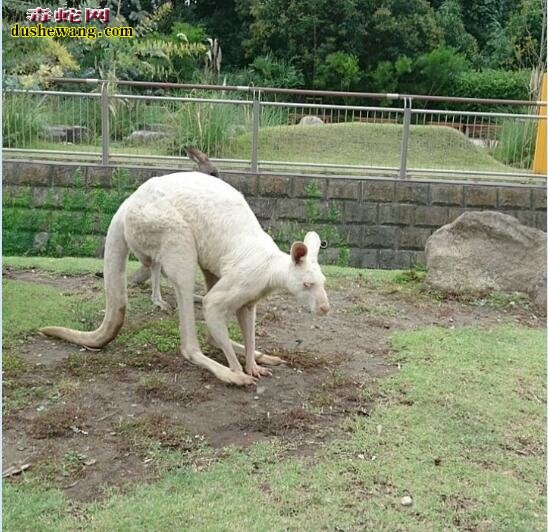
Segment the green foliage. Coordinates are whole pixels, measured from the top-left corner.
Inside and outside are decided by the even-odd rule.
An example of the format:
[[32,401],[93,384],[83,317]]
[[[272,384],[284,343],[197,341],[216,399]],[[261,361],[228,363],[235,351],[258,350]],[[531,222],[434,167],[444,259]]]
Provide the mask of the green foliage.
[[247,85],[289,88],[298,88],[304,86],[304,78],[302,73],[298,68],[293,65],[291,60],[282,59],[276,59],[270,54],[255,58],[249,67],[233,78],[234,82]]
[[317,87],[333,90],[350,90],[360,80],[360,70],[357,56],[353,54],[338,51],[327,55],[325,59],[319,67],[316,82]]
[[[471,71],[464,71],[459,73],[455,80],[453,91],[454,96],[462,96],[476,98],[509,99],[518,99],[525,100],[529,99],[529,86],[530,72],[524,70],[511,72],[503,70],[486,70],[481,72]],[[471,110],[481,110],[481,106],[477,105],[466,107]],[[490,106],[488,110],[493,111],[493,106]],[[508,113],[508,107],[503,108]]]
[[440,46],[429,52],[421,55],[416,59],[413,70],[414,82],[414,86],[419,89],[419,93],[426,94],[450,94],[455,80],[462,72],[469,70],[469,64],[465,57],[458,53],[454,49],[444,46]]
[[445,44],[450,47],[463,54],[470,60],[474,62],[477,58],[479,49],[477,41],[466,29],[463,19],[461,3],[457,0],[444,0],[438,9],[436,14],[438,22],[443,31]]

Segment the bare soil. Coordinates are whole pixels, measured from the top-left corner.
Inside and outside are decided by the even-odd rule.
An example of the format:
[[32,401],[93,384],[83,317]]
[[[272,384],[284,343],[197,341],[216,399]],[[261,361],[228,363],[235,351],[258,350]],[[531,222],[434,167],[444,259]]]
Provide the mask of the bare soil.
[[[85,501],[99,498],[107,486],[122,486],[129,481],[154,479],[159,473],[160,451],[179,451],[178,460],[201,468],[227,445],[245,446],[277,437],[290,444],[291,453],[310,454],[341,431],[341,420],[352,414],[368,416],[373,407],[377,381],[399,370],[390,360],[390,337],[394,332],[433,325],[450,328],[471,325],[488,327],[511,319],[533,327],[543,324],[531,311],[519,307],[505,310],[430,297],[412,288],[380,290],[363,281],[340,281],[338,289],[329,291],[332,311],[328,317],[316,317],[297,307],[289,296],[274,296],[261,303],[258,310],[257,343],[260,350],[286,358],[288,366],[274,367],[272,377],[262,379],[257,387],[239,388],[223,384],[207,372],[183,360],[176,352],[159,352],[148,344],[129,353],[119,339],[98,353],[36,335],[29,338],[18,352],[29,368],[11,379],[19,388],[28,391],[28,400],[4,417],[3,468],[31,463],[29,473],[63,489],[70,499]],[[85,295],[102,289],[102,280],[94,276],[58,277],[28,271],[8,273],[13,280],[51,284],[66,292]],[[130,311],[126,321],[126,329],[137,321],[151,324],[167,315],[155,310],[136,315]],[[149,294],[148,287],[130,289],[130,294]],[[174,305],[173,293],[164,288],[164,298]],[[221,353],[214,352],[210,355],[224,363]],[[203,318],[197,305],[197,318]]]

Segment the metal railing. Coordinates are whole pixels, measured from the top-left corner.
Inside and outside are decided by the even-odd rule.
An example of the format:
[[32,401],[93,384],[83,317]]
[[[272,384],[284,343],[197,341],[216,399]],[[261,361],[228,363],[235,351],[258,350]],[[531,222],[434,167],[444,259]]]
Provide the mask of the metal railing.
[[4,90],[3,95],[3,150],[12,155],[84,162],[152,164],[181,168],[189,165],[183,149],[187,144],[196,144],[224,169],[238,169],[255,173],[265,171],[396,176],[402,179],[426,177],[437,178],[533,181],[544,179],[530,171],[535,145],[536,130],[540,122],[539,109],[545,102],[438,97],[433,96],[342,92],[139,82],[61,79],[56,81],[76,85],[80,90]]

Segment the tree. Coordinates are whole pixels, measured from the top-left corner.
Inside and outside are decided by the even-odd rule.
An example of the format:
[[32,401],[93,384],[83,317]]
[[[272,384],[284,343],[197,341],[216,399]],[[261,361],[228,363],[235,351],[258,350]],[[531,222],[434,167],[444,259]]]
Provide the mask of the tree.
[[456,0],[444,0],[437,11],[437,19],[443,31],[445,44],[464,54],[469,59],[473,61],[477,60],[479,49],[477,41],[471,34],[467,32],[464,25],[460,3]]

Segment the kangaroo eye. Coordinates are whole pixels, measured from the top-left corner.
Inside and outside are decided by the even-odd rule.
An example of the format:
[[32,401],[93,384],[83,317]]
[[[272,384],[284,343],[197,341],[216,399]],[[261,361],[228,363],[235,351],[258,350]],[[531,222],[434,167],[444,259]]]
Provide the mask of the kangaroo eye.
[[313,283],[309,282],[304,282],[303,285],[307,289],[312,287],[313,285]]

